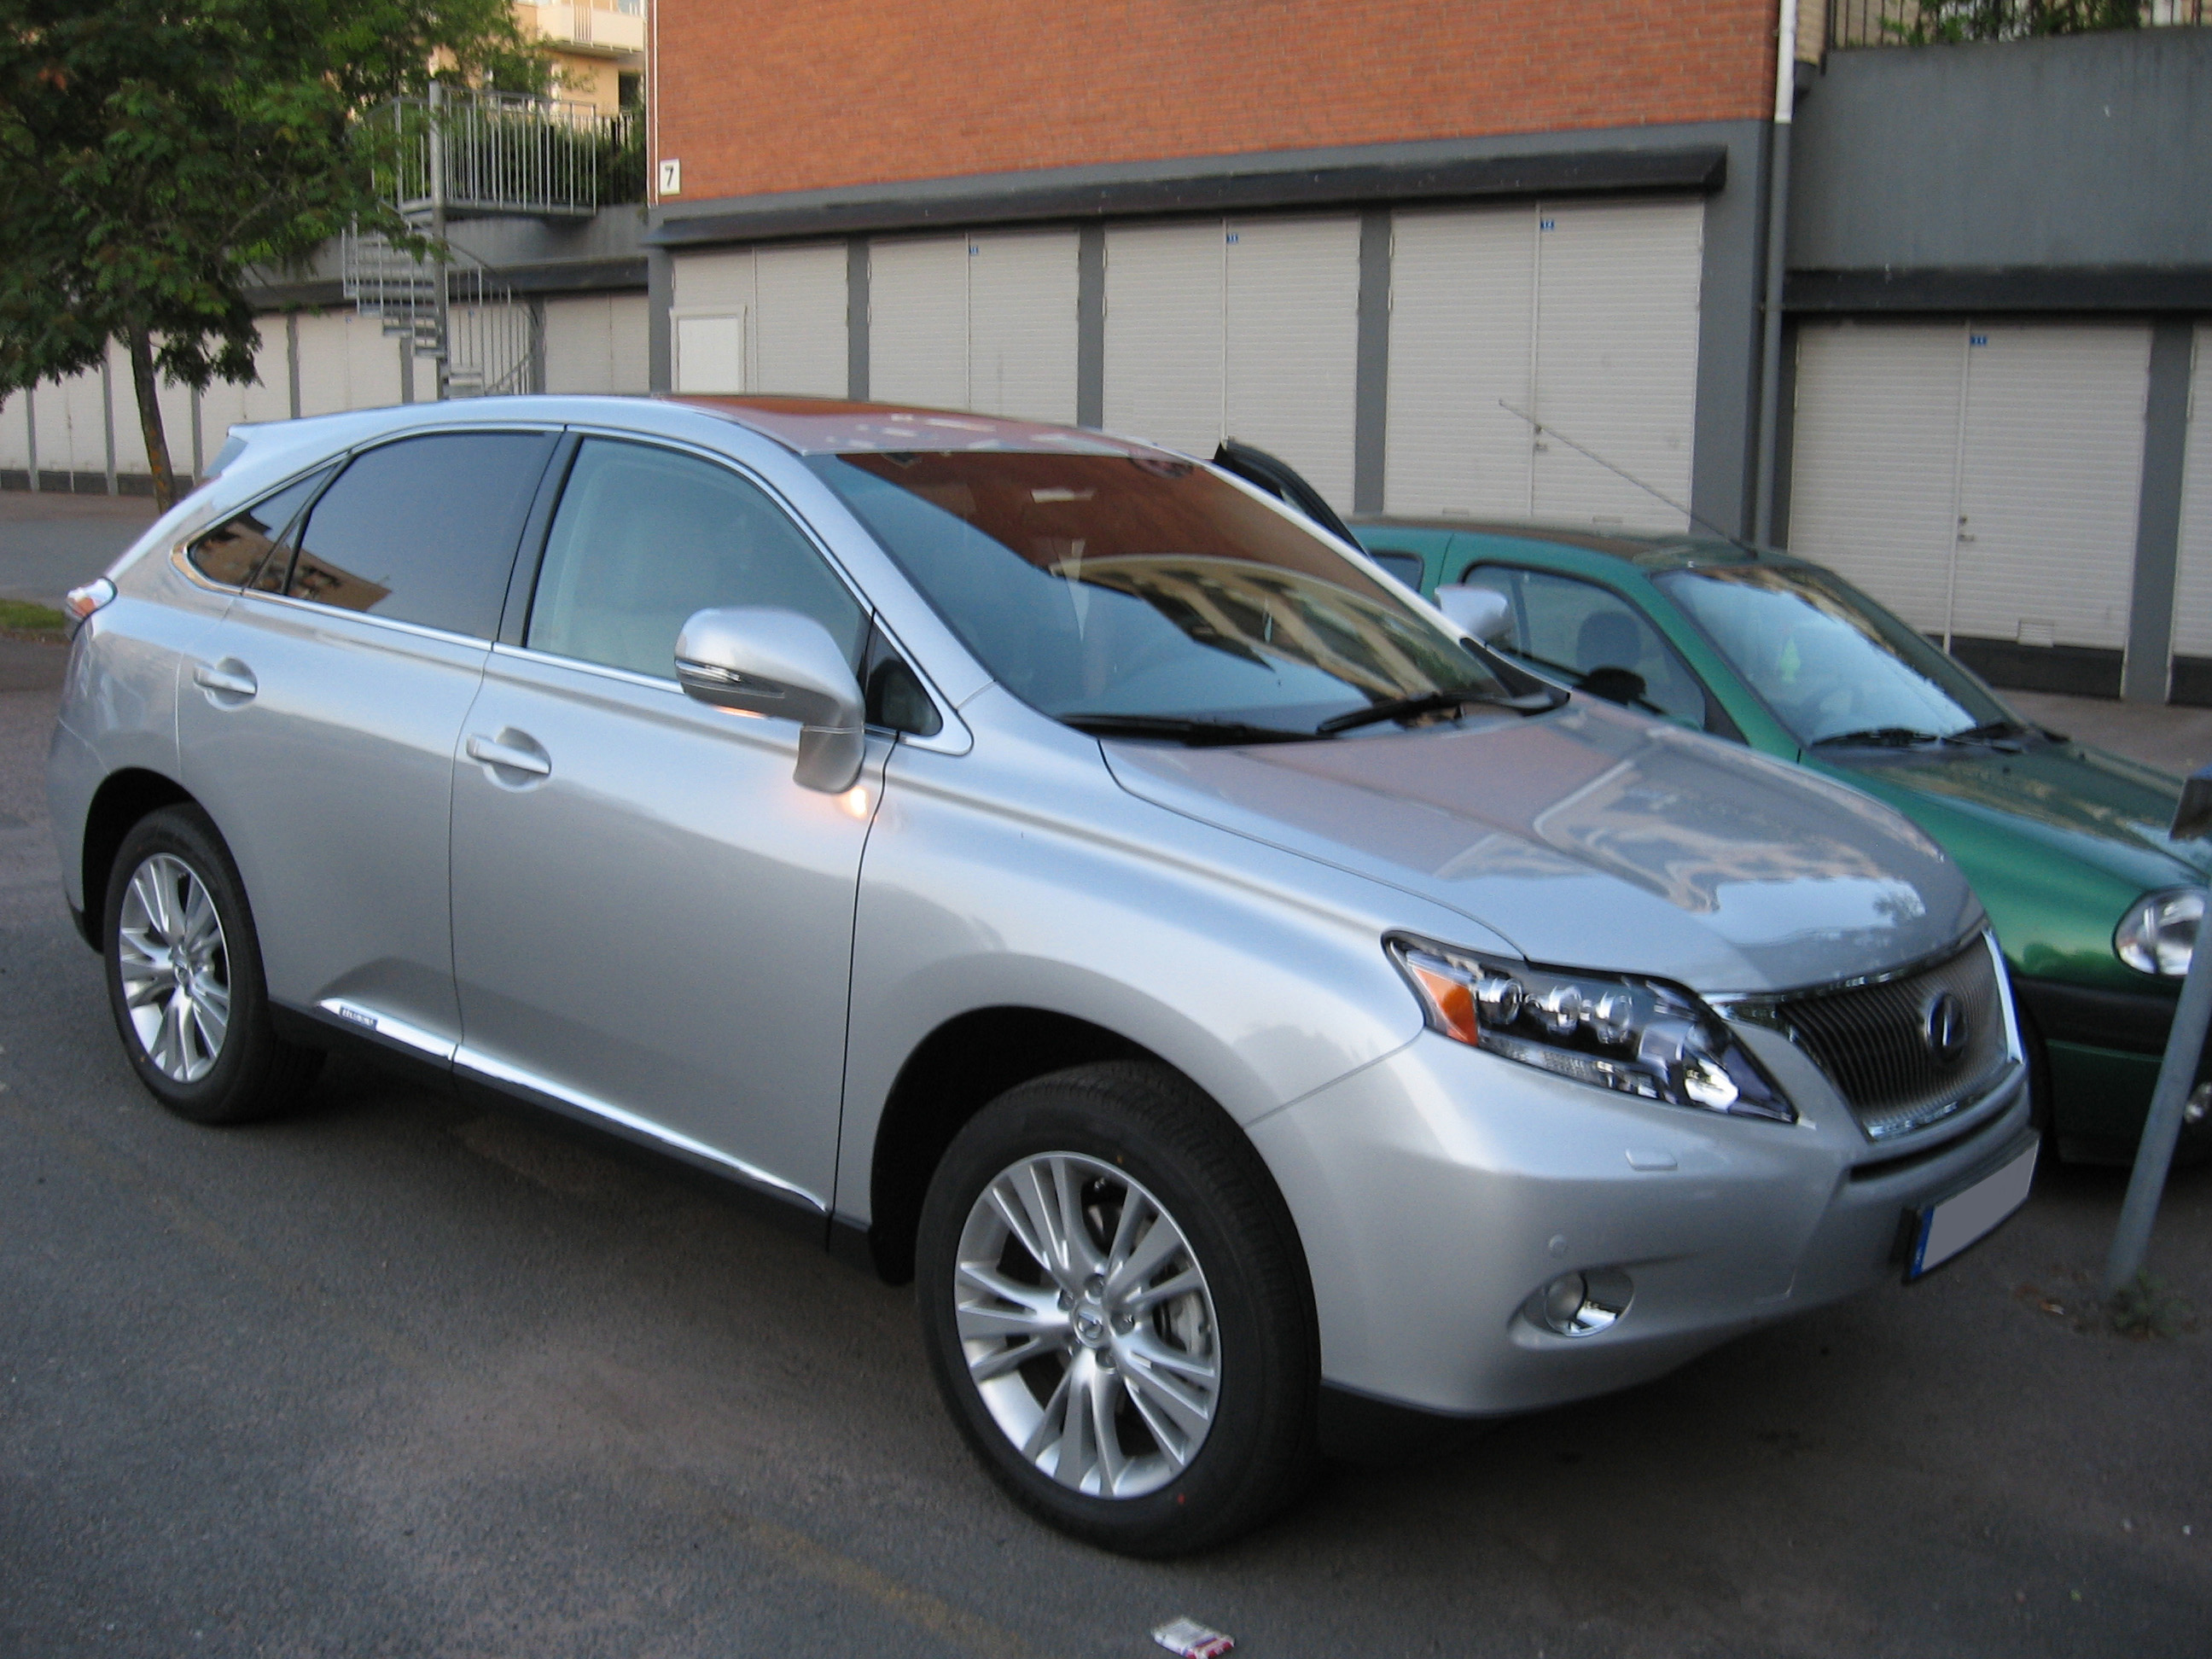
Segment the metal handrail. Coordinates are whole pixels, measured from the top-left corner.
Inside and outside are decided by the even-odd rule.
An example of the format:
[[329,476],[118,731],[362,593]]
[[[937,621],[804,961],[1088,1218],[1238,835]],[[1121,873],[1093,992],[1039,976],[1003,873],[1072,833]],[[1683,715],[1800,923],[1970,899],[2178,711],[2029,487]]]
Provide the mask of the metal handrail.
[[428,100],[395,100],[386,109],[398,135],[395,198],[404,214],[421,217],[440,204],[448,218],[500,215],[556,218],[589,218],[600,206],[603,161],[630,142],[635,112],[602,114],[590,104],[488,93],[477,93]]

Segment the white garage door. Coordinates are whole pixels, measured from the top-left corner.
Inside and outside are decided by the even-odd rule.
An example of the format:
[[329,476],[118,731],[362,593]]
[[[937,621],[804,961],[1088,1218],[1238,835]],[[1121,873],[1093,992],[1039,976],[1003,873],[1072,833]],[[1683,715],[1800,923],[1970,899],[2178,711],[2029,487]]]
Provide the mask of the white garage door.
[[1686,515],[1555,439],[1540,435],[1513,409],[1544,422],[1676,502],[1687,503],[1691,481],[1702,264],[1703,201],[1693,200],[1549,203],[1491,208],[1401,212],[1395,216],[1385,502],[1391,512],[1516,516],[1668,529],[1686,527]]
[[1109,229],[1106,236],[1105,425],[1203,456],[1228,435],[1279,454],[1338,506],[1348,507],[1352,485],[1359,270],[1359,226],[1356,216],[1214,221]]
[[1078,240],[1073,232],[985,234],[874,242],[870,246],[870,392],[878,399],[1059,422],[1073,422],[1076,412]]
[[23,392],[15,392],[0,399],[0,468],[14,471],[27,471],[30,463],[29,406],[36,402],[35,393],[27,398]]
[[544,303],[544,392],[556,393],[642,393],[648,389],[647,350],[647,301],[642,294],[617,294],[549,298]]
[[2140,480],[2150,334],[2140,325],[1952,322],[1808,324],[1800,330],[1790,529],[1791,550],[1835,567],[1918,628],[1933,635],[2114,648],[2125,645]]
[[678,391],[762,392],[842,397],[848,389],[847,251],[842,243],[678,255],[672,261],[672,306],[675,383]]
[[2179,576],[2175,598],[2174,652],[2190,656],[2212,658],[2212,325],[2200,324],[2195,331],[2191,398],[2185,463]]

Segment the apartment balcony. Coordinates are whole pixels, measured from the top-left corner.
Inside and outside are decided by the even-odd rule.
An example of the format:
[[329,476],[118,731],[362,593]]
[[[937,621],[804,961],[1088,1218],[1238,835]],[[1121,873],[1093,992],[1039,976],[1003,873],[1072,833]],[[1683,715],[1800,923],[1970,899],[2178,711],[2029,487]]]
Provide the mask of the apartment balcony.
[[637,113],[604,114],[589,104],[478,94],[432,103],[409,100],[389,106],[400,136],[394,196],[402,212],[418,223],[492,216],[521,216],[555,221],[589,219],[603,204],[642,198],[642,127]]
[[1832,48],[1939,45],[2146,28],[2212,25],[2212,0],[1826,0],[1826,42]]
[[643,0],[583,0],[580,3],[533,4],[525,0],[514,10],[526,32],[558,52],[613,59],[641,58],[645,50],[647,32]]

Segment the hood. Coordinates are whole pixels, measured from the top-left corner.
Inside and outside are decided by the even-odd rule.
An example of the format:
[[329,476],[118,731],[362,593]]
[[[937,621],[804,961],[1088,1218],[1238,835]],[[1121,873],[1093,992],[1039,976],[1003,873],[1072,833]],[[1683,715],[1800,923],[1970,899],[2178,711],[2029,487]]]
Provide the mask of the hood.
[[1982,912],[1963,878],[1931,840],[1899,814],[1854,789],[1715,739],[1579,700],[1554,714],[1332,741],[1212,750],[1110,741],[1103,745],[1115,777],[1131,793],[1168,809],[1389,884],[1451,908],[1504,937],[1534,963],[1667,976],[1708,993],[1778,990],[1878,971],[1948,945],[1979,922]]
[[2202,881],[2212,874],[2212,839],[2174,840],[2166,833],[2180,795],[2179,781],[2150,767],[2072,742],[2053,742],[2009,752],[1986,747],[1829,763],[1895,800],[1892,790],[1935,797],[1972,815],[1987,830],[2009,830],[2018,838],[2010,856],[2032,855],[2038,847],[2085,862],[2142,890]]

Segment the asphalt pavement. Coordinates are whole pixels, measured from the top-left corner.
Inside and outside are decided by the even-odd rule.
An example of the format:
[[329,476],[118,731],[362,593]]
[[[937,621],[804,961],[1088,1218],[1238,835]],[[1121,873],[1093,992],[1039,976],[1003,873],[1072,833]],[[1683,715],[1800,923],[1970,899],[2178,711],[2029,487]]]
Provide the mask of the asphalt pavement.
[[2173,1334],[2118,1335],[2092,1306],[2123,1173],[2051,1173],[2007,1228],[1928,1279],[1774,1325],[1632,1393],[1445,1437],[1392,1467],[1333,1469],[1275,1526],[1206,1559],[1130,1563],[1060,1539],[1008,1505],[968,1457],[930,1389],[908,1295],[842,1267],[689,1176],[522,1113],[483,1112],[357,1065],[334,1065],[295,1116],[243,1130],[198,1129],[155,1109],[123,1061],[92,956],[63,915],[39,776],[63,652],[0,640],[0,1655],[1144,1655],[1151,1626],[1183,1613],[1234,1635],[1241,1655],[1273,1656],[2191,1656],[2212,1643],[2212,1169],[2178,1175],[2153,1243]]

